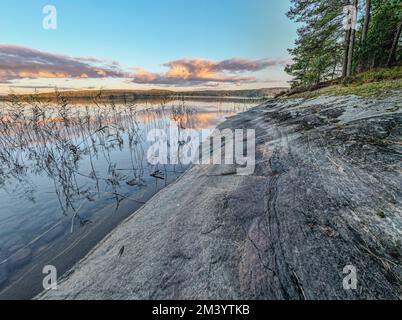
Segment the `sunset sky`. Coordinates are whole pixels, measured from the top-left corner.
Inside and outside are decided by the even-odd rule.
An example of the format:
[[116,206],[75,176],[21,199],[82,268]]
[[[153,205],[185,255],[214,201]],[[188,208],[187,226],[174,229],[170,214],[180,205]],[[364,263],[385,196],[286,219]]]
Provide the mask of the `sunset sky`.
[[[205,89],[237,89],[285,86],[290,78],[283,71],[284,64],[289,63],[288,48],[292,48],[296,33],[296,26],[284,16],[290,5],[290,0],[122,0],[118,1],[94,0],[46,0],[14,0],[0,3],[0,94],[15,92],[49,91],[56,87],[62,90],[71,89],[147,89],[158,88],[178,90]],[[45,15],[41,11],[45,5],[54,5],[57,10],[57,29],[45,30],[41,24]]]

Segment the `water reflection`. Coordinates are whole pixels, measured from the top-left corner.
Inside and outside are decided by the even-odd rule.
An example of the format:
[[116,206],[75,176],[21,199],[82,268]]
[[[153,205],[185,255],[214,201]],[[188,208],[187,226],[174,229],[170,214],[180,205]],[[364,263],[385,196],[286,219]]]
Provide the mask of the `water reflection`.
[[[212,129],[226,117],[245,110],[258,103],[198,101],[171,101],[155,104],[149,102],[116,104],[112,102],[98,102],[72,105],[62,99],[56,103],[47,103],[34,101],[22,103],[16,99],[3,104],[0,110],[0,287],[8,284],[18,271],[32,264],[38,254],[44,252],[57,241],[65,241],[67,233],[70,241],[78,231],[104,219],[102,215],[113,215],[125,200],[126,211],[145,202],[156,191],[176,178],[187,168],[183,165],[151,166],[145,156],[150,143],[145,140],[150,129],[167,129],[171,121],[180,129]],[[112,209],[105,212],[100,209],[107,207]]]

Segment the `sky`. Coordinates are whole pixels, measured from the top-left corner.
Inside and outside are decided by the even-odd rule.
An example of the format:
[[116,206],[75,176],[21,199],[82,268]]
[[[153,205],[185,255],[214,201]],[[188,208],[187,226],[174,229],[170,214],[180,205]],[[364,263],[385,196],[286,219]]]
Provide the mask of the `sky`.
[[[286,86],[290,78],[282,69],[290,60],[287,50],[293,46],[296,36],[296,25],[285,16],[290,6],[290,0],[74,0],[14,0],[0,2],[0,93],[18,92],[45,91],[57,87],[62,90],[69,89],[163,89],[182,90],[205,89],[242,89]],[[42,12],[47,4],[56,9],[57,22],[50,11]],[[44,28],[44,21],[55,29]]]

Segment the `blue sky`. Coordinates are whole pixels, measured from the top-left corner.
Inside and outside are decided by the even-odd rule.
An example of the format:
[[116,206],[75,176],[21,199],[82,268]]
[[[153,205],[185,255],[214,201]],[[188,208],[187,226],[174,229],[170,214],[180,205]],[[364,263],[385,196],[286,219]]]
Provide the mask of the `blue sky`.
[[[57,55],[64,55],[72,57],[92,57],[104,60],[117,61],[121,69],[126,71],[139,69],[153,75],[146,78],[158,78],[149,84],[142,80],[132,84],[130,76],[124,77],[125,86],[133,88],[171,86],[165,73],[169,71],[169,67],[163,64],[176,61],[199,59],[218,63],[234,58],[250,61],[284,60],[289,58],[287,49],[293,46],[296,34],[296,26],[284,16],[290,5],[290,1],[286,0],[124,0],[117,1],[94,0],[14,0],[0,3],[0,24],[1,44],[15,45]],[[202,86],[216,82],[216,86],[233,87],[236,81],[236,87],[268,87],[283,83],[288,79],[282,70],[282,65],[266,67],[271,64],[263,64],[265,67],[251,69],[243,68],[241,73],[236,69],[214,68],[214,77],[206,79],[211,81],[200,81],[196,76],[191,78],[195,81],[181,85],[179,81],[174,81],[173,87]],[[58,84],[69,82],[74,86],[84,86],[82,79],[51,79],[32,76],[28,79],[19,77],[7,77],[8,85],[25,83]],[[48,4],[54,5],[57,9],[57,30],[42,29],[42,8]],[[122,86],[122,78],[112,78],[108,79],[85,79],[85,83],[96,86],[102,83],[112,87]],[[180,62],[179,69],[192,68],[192,64]],[[231,77],[232,81],[220,80],[229,74],[236,75]],[[251,78],[251,74],[257,81],[246,80],[244,84],[241,79]]]

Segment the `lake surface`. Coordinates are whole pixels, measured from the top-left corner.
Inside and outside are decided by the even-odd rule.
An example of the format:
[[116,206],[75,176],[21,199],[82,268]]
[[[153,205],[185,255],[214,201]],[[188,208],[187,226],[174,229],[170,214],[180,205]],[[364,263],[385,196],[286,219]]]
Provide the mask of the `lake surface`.
[[227,117],[246,110],[260,103],[257,101],[237,99],[233,101],[196,100],[179,100],[160,102],[145,101],[127,104],[98,102],[89,104],[70,104],[62,100],[57,103],[20,103],[16,101],[0,104],[0,298],[30,298],[42,290],[42,270],[45,265],[55,265],[59,276],[70,268],[123,220],[131,215],[159,190],[179,177],[189,167],[183,164],[169,165],[150,165],[147,158],[147,151],[152,142],[147,141],[148,132],[153,129],[168,131],[171,125],[181,129],[212,130]]

